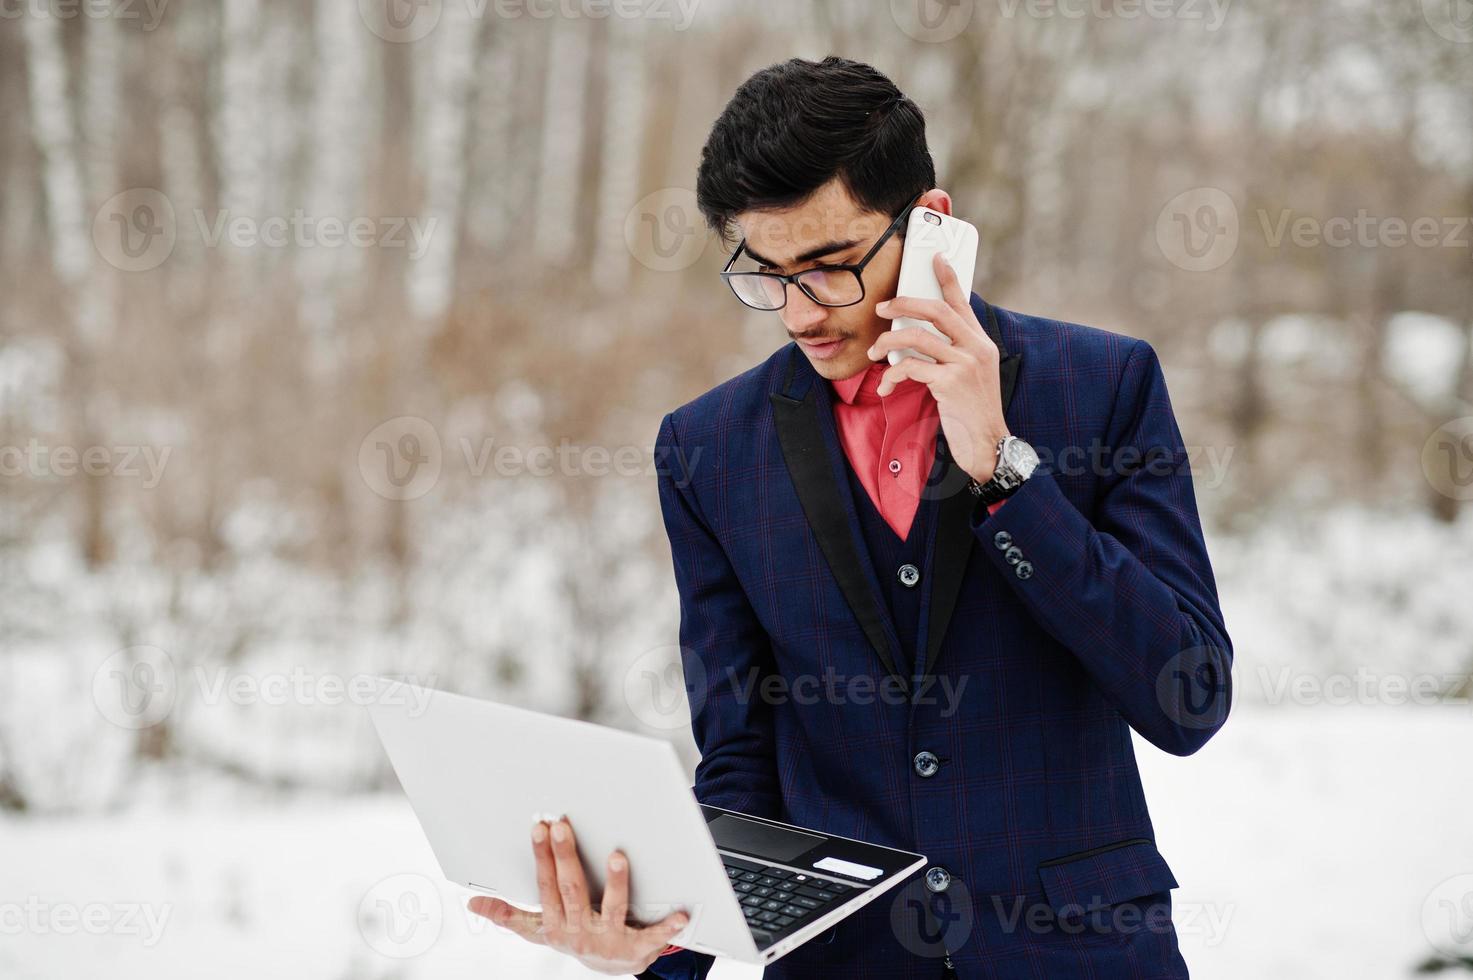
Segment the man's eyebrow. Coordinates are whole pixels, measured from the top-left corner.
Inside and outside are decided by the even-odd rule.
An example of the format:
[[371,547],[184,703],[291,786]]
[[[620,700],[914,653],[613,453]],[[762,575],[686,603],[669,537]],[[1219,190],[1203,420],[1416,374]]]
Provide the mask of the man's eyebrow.
[[[800,264],[851,248],[861,243],[862,239],[852,239],[845,241],[832,241],[807,250],[794,259],[793,264]],[[743,246],[749,256],[761,264],[777,268],[779,264],[758,254],[748,246]]]

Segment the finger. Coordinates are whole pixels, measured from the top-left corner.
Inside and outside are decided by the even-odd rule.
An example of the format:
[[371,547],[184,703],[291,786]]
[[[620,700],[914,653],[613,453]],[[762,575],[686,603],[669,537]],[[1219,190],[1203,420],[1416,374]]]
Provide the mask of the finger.
[[689,923],[689,915],[683,911],[676,911],[650,926],[638,931],[639,940],[648,944],[644,947],[651,951],[660,951]]
[[586,881],[581,861],[576,850],[576,843],[572,828],[567,819],[563,818],[552,824],[552,849],[556,864],[556,874],[562,905],[565,927],[570,923],[582,923],[586,915],[588,905]]
[[938,362],[947,363],[957,361],[967,355],[945,339],[921,327],[909,327],[882,333],[869,350],[869,356],[876,361],[893,350],[913,349],[932,357]]
[[625,925],[628,912],[628,882],[629,874],[627,857],[620,851],[615,851],[610,854],[607,864],[607,874],[600,913],[606,925],[615,929],[621,928]]
[[516,933],[524,939],[539,945],[546,945],[545,938],[541,928],[542,918],[539,913],[523,910],[498,899],[482,896],[474,896],[468,903],[468,907],[471,912]]
[[944,372],[944,367],[914,358],[906,358],[898,364],[891,367],[882,374],[880,382],[876,390],[880,397],[886,397],[901,380],[912,379],[928,385],[940,379]]
[[929,322],[954,342],[969,338],[972,333],[966,327],[959,313],[943,300],[899,296],[877,305],[876,312],[879,316],[889,319],[901,317],[911,317]]
[[944,301],[965,319],[970,307],[969,299],[953,267],[947,262],[942,253],[938,252],[932,257],[936,277],[941,289]]
[[542,909],[542,920],[547,932],[556,933],[562,930],[565,918],[558,886],[556,863],[551,847],[548,825],[542,821],[537,821],[532,828],[533,848],[536,865],[536,876]]

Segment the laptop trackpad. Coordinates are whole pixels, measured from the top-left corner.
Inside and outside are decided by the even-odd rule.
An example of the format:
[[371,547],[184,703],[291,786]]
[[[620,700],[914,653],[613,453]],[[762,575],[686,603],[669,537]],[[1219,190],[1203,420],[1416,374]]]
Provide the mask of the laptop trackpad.
[[828,839],[823,837],[744,819],[730,814],[721,814],[707,824],[717,847],[738,851],[777,862],[790,862]]

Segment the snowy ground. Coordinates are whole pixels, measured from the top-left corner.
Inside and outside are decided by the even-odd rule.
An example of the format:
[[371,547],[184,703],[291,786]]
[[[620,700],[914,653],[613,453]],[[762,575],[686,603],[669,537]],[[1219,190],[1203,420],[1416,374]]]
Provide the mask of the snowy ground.
[[[11,978],[137,977],[152,980],[284,976],[322,978],[573,978],[588,973],[462,913],[464,894],[441,879],[408,806],[395,797],[351,799],[155,809],[118,815],[0,821],[0,976]],[[1138,745],[1160,845],[1179,878],[1177,925],[1195,978],[1400,978],[1431,951],[1422,909],[1440,881],[1473,871],[1473,841],[1465,822],[1473,800],[1465,753],[1473,707],[1246,705],[1199,755],[1181,760]],[[757,971],[725,965],[715,974],[728,980],[756,976]]]

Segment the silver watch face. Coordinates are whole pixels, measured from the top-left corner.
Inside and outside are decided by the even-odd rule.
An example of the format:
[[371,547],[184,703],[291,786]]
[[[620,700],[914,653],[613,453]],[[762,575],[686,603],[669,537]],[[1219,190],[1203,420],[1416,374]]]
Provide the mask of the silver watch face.
[[1030,444],[1015,437],[1008,437],[1002,446],[1001,462],[1016,475],[1018,480],[1026,480],[1038,465],[1039,459],[1036,452]]

